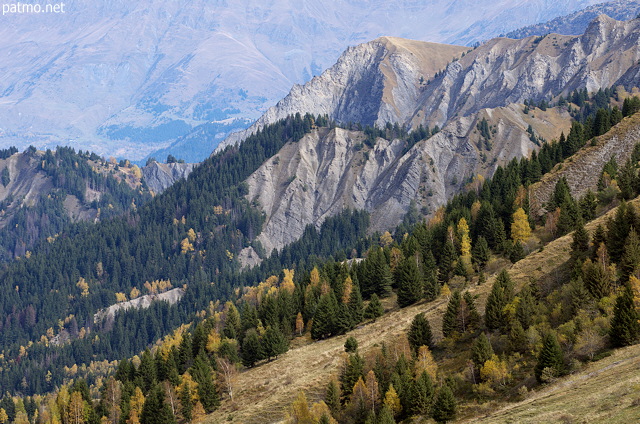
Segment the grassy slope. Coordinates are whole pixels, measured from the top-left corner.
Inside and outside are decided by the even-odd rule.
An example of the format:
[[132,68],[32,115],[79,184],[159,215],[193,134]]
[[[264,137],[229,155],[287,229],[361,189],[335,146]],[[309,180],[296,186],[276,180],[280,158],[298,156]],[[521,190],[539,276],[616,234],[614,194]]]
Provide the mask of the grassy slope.
[[572,423],[622,423],[627,424],[640,422],[640,344],[623,349],[616,350],[613,355],[602,360],[589,364],[583,371],[565,378],[554,384],[532,393],[523,401],[510,405],[481,417],[476,417],[465,422],[484,423],[545,423],[549,422]]
[[[412,319],[417,313],[424,312],[429,320],[436,340],[441,338],[442,317],[448,300],[441,297],[432,302],[416,304],[403,309],[394,309],[376,321],[362,326],[345,335],[311,343],[296,340],[293,347],[279,359],[240,373],[236,382],[235,402],[223,401],[222,407],[205,419],[205,423],[237,422],[246,424],[276,422],[282,420],[299,390],[305,390],[311,403],[322,399],[325,387],[332,375],[337,375],[341,366],[345,341],[348,336],[355,336],[359,343],[360,352],[365,354],[383,342],[406,332]],[[585,371],[532,394],[527,400],[515,406],[507,406],[504,413],[512,413],[532,414],[531,405],[540,406],[551,418],[557,412],[566,410],[561,404],[567,386],[574,390],[589,392],[589,387],[602,387],[607,394],[602,394],[603,409],[608,398],[610,408],[601,413],[624,413],[613,400],[625,386],[632,392],[631,385],[620,384],[612,387],[607,381],[618,381],[621,368],[625,370],[635,367],[635,372],[627,374],[626,381],[640,379],[640,360],[630,359],[608,369],[603,369],[620,355],[625,355],[631,348],[592,365]],[[571,234],[557,239],[546,245],[543,251],[537,251],[508,268],[518,288],[530,282],[541,284],[563,278],[570,252]],[[469,286],[469,291],[478,296],[477,304],[481,313],[496,275],[494,272],[483,286]],[[576,402],[573,414],[578,418],[595,412],[591,409],[592,399],[582,395],[584,402],[581,408]],[[606,214],[589,223],[586,227],[590,232],[616,212],[614,208]],[[387,308],[395,306],[394,299],[387,299]],[[505,422],[521,422],[519,418],[511,421],[505,416]],[[491,409],[499,409],[502,405],[492,404]],[[636,206],[640,206],[640,198],[633,201]],[[635,396],[640,398],[640,385]],[[593,395],[600,396],[597,391],[593,390]],[[601,372],[588,371],[601,369]],[[590,417],[587,422],[594,422]],[[594,377],[592,385],[590,377]],[[554,394],[549,400],[544,400]]]

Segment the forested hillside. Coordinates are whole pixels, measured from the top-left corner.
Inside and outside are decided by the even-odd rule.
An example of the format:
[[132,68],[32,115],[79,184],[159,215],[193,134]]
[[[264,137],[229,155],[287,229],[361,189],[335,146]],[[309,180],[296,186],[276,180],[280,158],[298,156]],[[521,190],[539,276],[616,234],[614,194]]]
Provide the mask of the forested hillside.
[[[36,247],[30,257],[6,265],[2,271],[3,309],[0,385],[21,398],[17,404],[7,395],[0,404],[10,421],[39,418],[44,422],[99,422],[103,416],[114,422],[190,422],[238,396],[233,380],[239,368],[261,366],[307,338],[320,339],[340,335],[382,315],[391,295],[399,308],[444,297],[449,300],[440,330],[432,330],[433,323],[418,314],[409,332],[407,350],[391,341],[366,362],[350,340],[347,361],[337,383],[330,383],[325,403],[311,409],[317,420],[349,422],[402,419],[415,415],[430,415],[442,422],[456,415],[456,404],[525,393],[539,382],[550,382],[579,365],[575,360],[591,360],[608,348],[634,343],[638,337],[637,314],[633,301],[639,256],[635,254],[639,221],[634,205],[621,203],[613,219],[589,234],[583,225],[621,201],[638,195],[640,147],[627,164],[607,163],[596,191],[574,200],[563,179],[557,184],[542,222],[529,217],[527,188],[564,159],[638,109],[638,100],[626,100],[623,110],[609,106],[609,93],[602,92],[592,97],[577,92],[570,98],[576,119],[568,136],[542,146],[539,152],[498,169],[492,178],[453,199],[426,224],[409,215],[396,233],[367,238],[368,216],[349,211],[326,221],[319,233],[310,227],[301,239],[252,270],[240,274],[236,256],[259,232],[263,217],[244,198],[243,180],[286,142],[295,142],[314,125],[331,125],[322,118],[295,116],[264,129],[239,146],[218,153],[152,202],[98,225],[78,224],[56,239]],[[507,271],[499,272],[507,259],[514,263],[558,237],[574,230],[571,258],[552,281],[518,285]],[[186,294],[174,307],[159,301],[145,310],[129,310],[110,321],[94,323],[93,316],[101,308],[147,293],[156,293],[182,286]],[[484,306],[474,295],[472,284],[493,286]],[[305,413],[302,397],[291,414]],[[376,387],[371,401],[363,395]],[[56,390],[45,397],[33,395]]]

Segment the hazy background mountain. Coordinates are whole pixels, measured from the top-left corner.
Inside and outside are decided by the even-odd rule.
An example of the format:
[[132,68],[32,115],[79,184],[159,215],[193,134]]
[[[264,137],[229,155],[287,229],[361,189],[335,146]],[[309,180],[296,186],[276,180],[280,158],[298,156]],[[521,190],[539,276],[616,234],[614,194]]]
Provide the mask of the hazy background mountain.
[[441,42],[469,44],[527,25],[548,20],[594,4],[595,0],[552,1],[548,0],[487,2],[481,7],[473,0],[389,1],[233,1],[108,1],[85,2],[72,0],[65,3],[65,14],[19,14],[2,16],[0,31],[0,74],[0,148],[12,145],[46,147],[64,144],[108,155],[141,159],[149,155],[175,153],[191,162],[203,158],[231,131],[245,127],[286,94],[294,83],[303,83],[333,64],[345,47],[386,35]]
[[573,35],[582,34],[593,19],[601,14],[605,14],[617,20],[629,20],[637,17],[640,13],[640,1],[636,0],[618,0],[590,6],[579,11],[566,16],[559,17],[547,22],[528,26],[523,28],[512,31],[505,35],[510,38],[523,38],[534,35],[538,36],[553,33],[568,35]]

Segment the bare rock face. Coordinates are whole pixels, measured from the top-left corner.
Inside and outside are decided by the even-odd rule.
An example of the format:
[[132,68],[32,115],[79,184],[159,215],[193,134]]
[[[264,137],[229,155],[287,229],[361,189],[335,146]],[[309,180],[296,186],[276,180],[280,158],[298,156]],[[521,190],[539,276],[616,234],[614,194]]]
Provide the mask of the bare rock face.
[[215,149],[220,151],[230,144],[237,143],[264,126],[296,113],[311,113],[315,115],[326,115],[340,122],[358,122],[364,125],[383,125],[389,122],[403,123],[414,112],[415,102],[428,79],[432,79],[438,71],[442,71],[449,62],[470,49],[466,47],[423,42],[390,37],[382,37],[373,41],[349,48],[343,53],[334,66],[304,85],[294,85],[289,94],[275,106],[270,108],[258,121],[247,130],[232,134]]
[[106,320],[112,323],[117,312],[121,311],[125,311],[132,308],[135,309],[147,309],[153,302],[160,301],[164,301],[172,305],[173,305],[180,301],[185,292],[183,288],[175,288],[159,294],[144,295],[128,301],[115,304],[107,308],[98,311],[94,316],[94,323],[102,322]]
[[602,15],[591,22],[582,36],[572,36],[553,34],[519,40],[496,38],[471,51],[465,48],[385,37],[346,50],[334,66],[303,86],[296,85],[286,97],[267,111],[249,130],[230,135],[218,148],[241,141],[261,127],[296,113],[325,114],[341,123],[353,122],[382,126],[390,122],[413,128],[421,124],[443,126],[456,117],[471,116],[482,109],[501,107],[531,99],[551,98],[578,89],[586,88],[590,91],[621,85],[630,88],[638,85],[640,73],[640,19],[623,22]]
[[159,163],[154,161],[142,168],[143,177],[147,185],[154,193],[159,194],[175,183],[177,180],[185,178],[185,180],[197,164],[189,163],[168,163],[170,164]]
[[[454,119],[438,134],[417,144],[407,151],[403,141],[378,139],[372,149],[363,143],[366,137],[362,132],[323,128],[306,135],[299,142],[287,144],[247,179],[249,190],[247,198],[258,203],[265,212],[267,220],[258,239],[268,253],[298,239],[309,224],[319,227],[326,218],[337,214],[346,208],[365,210],[371,213],[372,230],[381,231],[394,228],[402,221],[413,200],[424,213],[431,214],[478,175],[491,176],[499,164],[524,156],[537,147],[530,139],[526,130],[530,124],[540,134],[552,134],[569,128],[552,126],[554,121],[569,122],[567,113],[551,109],[534,117],[523,114],[521,105],[492,110],[485,110],[476,116]],[[487,119],[493,131],[489,150],[476,127],[481,118]]]

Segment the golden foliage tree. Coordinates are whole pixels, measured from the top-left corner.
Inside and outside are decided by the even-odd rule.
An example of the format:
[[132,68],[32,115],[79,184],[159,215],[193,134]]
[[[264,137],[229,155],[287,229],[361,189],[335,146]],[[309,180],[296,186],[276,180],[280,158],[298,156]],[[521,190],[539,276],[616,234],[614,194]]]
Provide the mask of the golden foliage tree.
[[85,420],[84,409],[85,411],[84,399],[83,401],[82,394],[78,391],[74,391],[71,395],[69,403],[67,410],[67,414],[68,420],[67,424],[84,424]]
[[0,424],[4,424],[8,422],[8,416],[5,410],[6,409],[0,408]]
[[81,296],[86,298],[89,294],[89,286],[85,279],[81,276],[80,278],[76,285],[81,291]]
[[301,389],[297,395],[289,410],[289,419],[286,421],[293,424],[315,424],[315,421],[312,416],[305,393]]
[[466,219],[463,217],[459,219],[457,230],[458,228],[458,235],[460,238],[461,256],[471,258],[471,239],[469,235],[469,227]]
[[129,419],[127,420],[127,424],[140,424],[140,418],[145,399],[142,391],[137,385],[130,400],[130,406]]
[[299,311],[296,318],[295,330],[298,335],[301,336],[304,330],[304,320],[302,315]]
[[393,385],[391,384],[388,389],[384,399],[384,404],[390,409],[394,416],[398,416],[402,410],[402,405],[399,397]]
[[511,227],[511,233],[512,239],[515,243],[519,242],[524,244],[531,236],[531,229],[529,224],[528,217],[522,206],[514,212],[513,217],[513,221]]
[[428,347],[423,345],[419,348],[418,353],[415,364],[415,375],[420,376],[423,372],[427,372],[427,374],[431,377],[432,381],[437,381],[436,378],[438,369],[438,365],[434,359],[432,354]]

